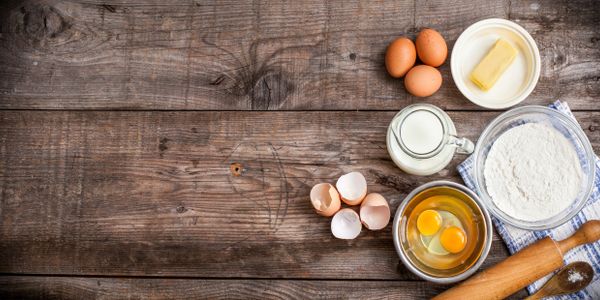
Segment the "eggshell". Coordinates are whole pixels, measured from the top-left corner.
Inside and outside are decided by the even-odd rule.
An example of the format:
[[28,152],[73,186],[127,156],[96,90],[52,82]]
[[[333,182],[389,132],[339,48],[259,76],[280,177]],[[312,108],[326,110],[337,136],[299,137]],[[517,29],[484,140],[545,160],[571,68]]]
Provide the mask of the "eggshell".
[[331,224],[331,229],[332,233],[336,238],[343,239],[353,239],[357,237],[360,233],[362,226],[359,216],[355,211],[349,208],[344,208],[337,212],[332,219]]
[[336,187],[342,199],[346,204],[351,205],[356,205],[360,204],[365,197],[367,192],[367,183],[365,177],[361,173],[357,172],[352,172],[341,176],[336,183]]
[[367,229],[372,230],[380,230],[386,227],[389,222],[391,214],[390,211],[389,206],[385,198],[381,195],[377,193],[371,193],[366,196],[361,205],[360,212],[360,219]]
[[416,61],[416,49],[414,43],[408,38],[403,37],[395,40],[389,45],[386,51],[385,60],[386,69],[391,76],[397,78],[403,77],[414,65]]
[[419,65],[412,68],[406,75],[404,82],[406,88],[408,92],[415,96],[420,97],[426,97],[431,95],[438,91],[441,86],[442,82],[442,76],[440,72],[435,68],[427,65]]
[[448,50],[447,45],[444,39],[440,33],[433,29],[425,28],[418,35],[416,39],[416,51],[420,60],[425,64],[434,67],[438,67],[443,64],[447,57]]
[[331,216],[338,211],[341,207],[341,203],[339,195],[337,191],[334,186],[328,183],[321,183],[314,186],[311,190],[310,195],[310,199],[313,206],[316,212],[320,215],[328,217]]

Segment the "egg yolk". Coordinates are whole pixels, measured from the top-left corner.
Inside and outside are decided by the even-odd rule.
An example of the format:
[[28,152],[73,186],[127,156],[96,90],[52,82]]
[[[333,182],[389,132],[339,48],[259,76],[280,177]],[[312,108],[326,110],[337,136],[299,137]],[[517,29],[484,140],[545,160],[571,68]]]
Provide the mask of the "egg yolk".
[[463,230],[456,226],[452,226],[443,230],[440,236],[440,242],[443,248],[447,251],[451,253],[457,253],[461,251],[465,248],[466,244],[466,236]]
[[427,236],[435,234],[441,226],[442,222],[442,218],[438,212],[434,210],[425,210],[418,216],[417,221],[417,228],[420,233]]

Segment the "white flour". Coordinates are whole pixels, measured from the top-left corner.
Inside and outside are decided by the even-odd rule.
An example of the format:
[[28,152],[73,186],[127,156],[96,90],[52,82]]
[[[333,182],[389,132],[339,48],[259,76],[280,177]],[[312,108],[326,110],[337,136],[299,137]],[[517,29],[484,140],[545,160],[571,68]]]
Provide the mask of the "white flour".
[[556,215],[573,203],[577,196],[583,179],[583,175],[576,151],[571,143],[557,130],[549,126],[537,123],[528,123],[510,129],[501,135],[492,146],[485,162],[484,175],[488,192],[499,209],[509,215],[518,219],[529,221],[536,221],[546,219]]
[[572,283],[574,283],[582,280],[586,278],[580,273],[574,270],[569,270],[568,273],[568,280]]

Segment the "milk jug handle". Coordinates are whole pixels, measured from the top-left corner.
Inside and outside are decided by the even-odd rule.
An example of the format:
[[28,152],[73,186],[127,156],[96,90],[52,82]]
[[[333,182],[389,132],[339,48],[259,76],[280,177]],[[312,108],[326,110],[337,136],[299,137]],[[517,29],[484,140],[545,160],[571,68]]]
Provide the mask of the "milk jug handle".
[[466,138],[461,138],[451,135],[449,137],[448,144],[457,147],[456,152],[462,154],[469,154],[473,153],[475,146],[473,142]]

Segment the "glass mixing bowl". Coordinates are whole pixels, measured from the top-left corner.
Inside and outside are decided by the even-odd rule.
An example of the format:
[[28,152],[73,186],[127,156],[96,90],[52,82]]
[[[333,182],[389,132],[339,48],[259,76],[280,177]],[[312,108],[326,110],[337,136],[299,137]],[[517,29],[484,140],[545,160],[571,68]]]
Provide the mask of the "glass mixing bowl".
[[[568,116],[551,108],[540,106],[524,106],[507,111],[496,118],[485,128],[476,145],[474,153],[474,183],[483,203],[494,216],[506,223],[522,229],[533,230],[542,230],[557,227],[570,219],[582,209],[593,190],[594,177],[595,157],[592,146],[580,126]],[[505,213],[496,206],[488,193],[484,176],[484,165],[491,147],[499,136],[509,129],[530,122],[542,123],[556,129],[570,141],[578,154],[580,164],[583,174],[583,178],[577,197],[570,206],[558,214],[550,218],[534,222],[517,219]]]

